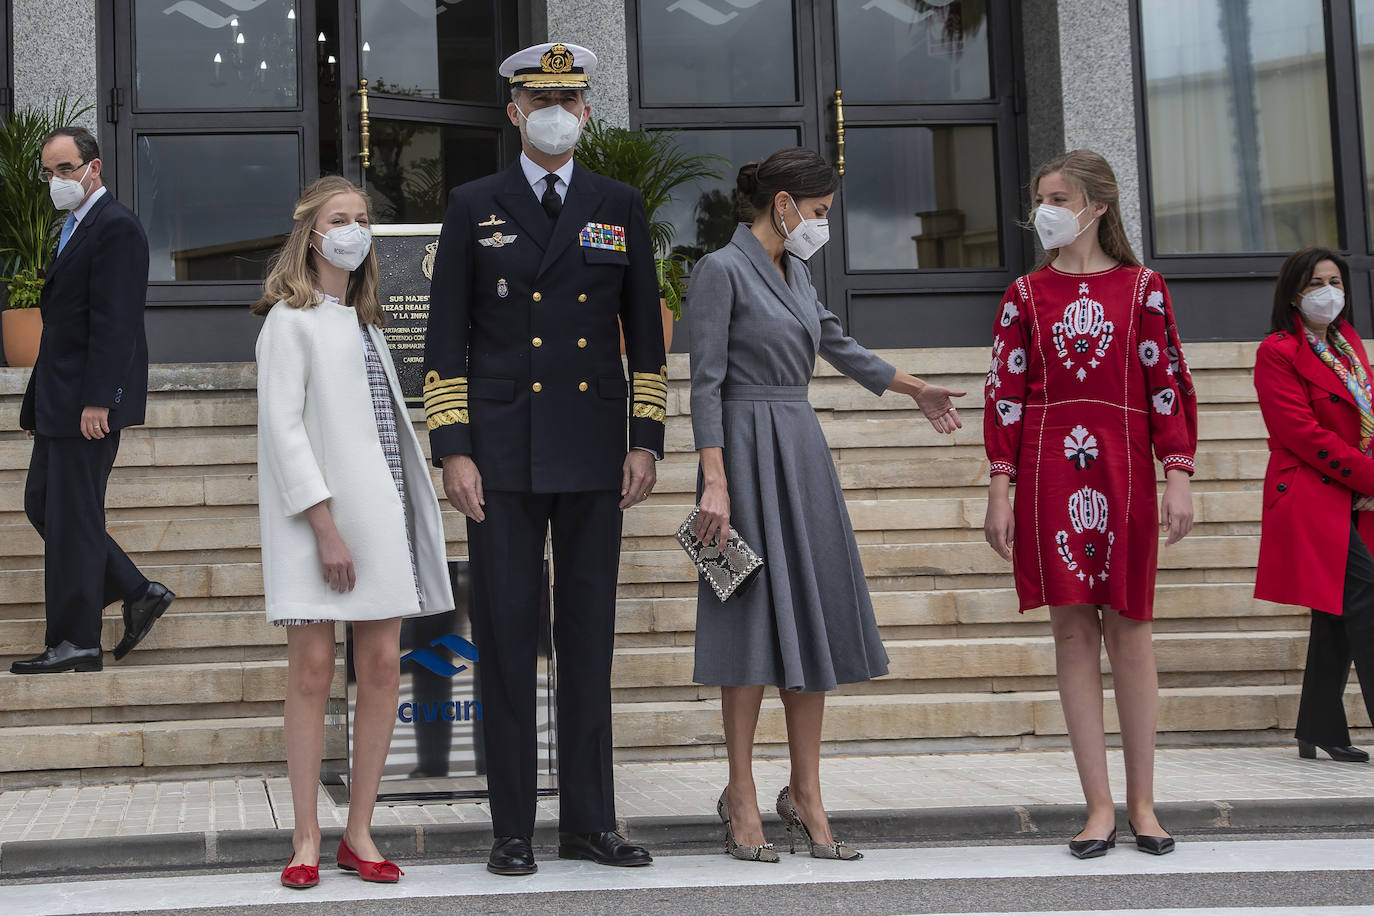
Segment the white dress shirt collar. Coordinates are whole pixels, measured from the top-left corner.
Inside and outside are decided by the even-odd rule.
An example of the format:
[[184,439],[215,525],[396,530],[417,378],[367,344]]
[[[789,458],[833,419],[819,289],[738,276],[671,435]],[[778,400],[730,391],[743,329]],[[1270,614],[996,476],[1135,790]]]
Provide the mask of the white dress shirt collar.
[[72,212],[78,226],[98,199],[106,193],[107,189],[103,185],[91,193],[87,200]]
[[[522,151],[519,159],[522,170],[537,199],[542,199],[546,187],[545,181],[548,171],[535,163]],[[555,184],[555,189],[562,200],[566,201],[567,192],[573,170],[574,160],[570,158],[565,164],[553,172],[559,177]]]

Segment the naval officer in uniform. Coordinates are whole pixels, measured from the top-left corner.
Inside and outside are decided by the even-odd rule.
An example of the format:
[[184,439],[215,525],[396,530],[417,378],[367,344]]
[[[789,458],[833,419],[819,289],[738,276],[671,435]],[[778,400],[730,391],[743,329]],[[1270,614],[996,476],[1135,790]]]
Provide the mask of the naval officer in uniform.
[[[483,723],[494,839],[488,869],[497,874],[526,875],[537,870],[531,847],[536,801],[536,674],[538,589],[546,532],[551,531],[554,567],[554,639],[557,661],[557,739],[560,806],[559,856],[622,866],[649,865],[650,854],[615,833],[610,703],[610,680],[622,512],[648,497],[664,442],[666,367],[652,245],[640,194],[630,187],[589,172],[573,163],[573,148],[591,110],[586,98],[596,56],[578,45],[551,42],[522,50],[503,61],[499,72],[511,82],[508,116],[521,133],[522,154],[506,171],[458,187],[450,193],[432,279],[424,393],[433,460],[442,466],[445,495],[467,518],[473,589],[473,631],[482,670]],[[631,382],[622,365],[617,318],[624,333]]]

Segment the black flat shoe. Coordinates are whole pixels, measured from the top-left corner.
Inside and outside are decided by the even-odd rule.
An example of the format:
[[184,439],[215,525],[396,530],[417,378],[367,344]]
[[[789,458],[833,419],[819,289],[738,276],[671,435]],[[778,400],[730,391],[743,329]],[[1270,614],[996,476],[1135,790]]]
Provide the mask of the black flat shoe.
[[1368,752],[1352,746],[1341,747],[1337,746],[1315,745],[1299,739],[1298,744],[1299,754],[1302,759],[1315,759],[1318,747],[1329,755],[1332,760],[1343,762],[1353,762],[1366,763],[1371,758]]
[[607,831],[596,833],[559,833],[559,857],[565,859],[585,859],[604,865],[624,867],[646,866],[652,863],[652,857],[645,848],[627,843],[617,832]]
[[102,651],[99,647],[86,649],[77,647],[69,641],[64,641],[55,647],[49,647],[41,654],[32,658],[13,662],[10,669],[11,673],[21,675],[64,672],[68,671],[85,672],[97,672],[103,670]]
[[177,596],[159,582],[150,582],[142,597],[132,602],[125,602],[123,606],[123,618],[125,626],[125,634],[113,651],[115,660],[120,660],[131,651],[147,636],[156,620],[160,618]]
[[1136,834],[1132,823],[1128,819],[1128,827],[1135,838],[1137,848],[1141,851],[1154,855],[1164,855],[1174,851],[1176,843],[1173,837],[1148,836]]
[[494,842],[486,869],[493,874],[508,876],[521,876],[534,874],[537,870],[530,839],[525,837],[498,837]]
[[1080,859],[1086,859],[1104,856],[1108,850],[1115,847],[1117,838],[1117,831],[1115,827],[1106,839],[1094,839],[1072,840],[1067,844],[1071,854]]

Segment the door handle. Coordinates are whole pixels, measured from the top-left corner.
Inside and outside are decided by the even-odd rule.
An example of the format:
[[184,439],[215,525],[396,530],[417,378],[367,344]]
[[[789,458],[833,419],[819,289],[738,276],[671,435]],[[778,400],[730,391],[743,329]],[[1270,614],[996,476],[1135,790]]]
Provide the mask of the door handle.
[[370,120],[368,94],[368,81],[365,77],[359,80],[359,87],[353,94],[360,98],[359,112],[360,142],[360,152],[354,154],[354,158],[360,158],[363,170],[370,168]]
[[834,95],[836,150],[836,168],[838,175],[843,176],[845,172],[845,132],[842,95],[842,89],[835,89]]

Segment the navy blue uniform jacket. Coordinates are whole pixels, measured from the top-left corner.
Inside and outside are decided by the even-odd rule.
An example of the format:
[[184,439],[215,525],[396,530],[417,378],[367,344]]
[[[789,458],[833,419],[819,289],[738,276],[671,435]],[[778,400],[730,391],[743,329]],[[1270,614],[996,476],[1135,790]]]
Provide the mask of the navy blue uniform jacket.
[[[425,353],[425,403],[433,461],[439,466],[447,455],[471,454],[487,489],[520,492],[569,492],[620,489],[627,447],[643,447],[662,457],[666,400],[666,371],[658,291],[651,239],[639,192],[575,165],[557,225],[548,218],[516,161],[508,170],[463,185],[451,191],[433,272]],[[617,230],[623,230],[623,251],[584,244]],[[631,376],[628,384],[621,358],[617,317],[623,327]]]
[[112,431],[144,423],[148,377],[148,359],[144,314],[149,265],[148,239],[136,216],[107,190],[79,223],[61,253],[48,266],[40,301],[43,329],[39,353],[21,405],[20,427],[48,437],[79,437],[81,412],[85,406],[109,408],[108,424]]

